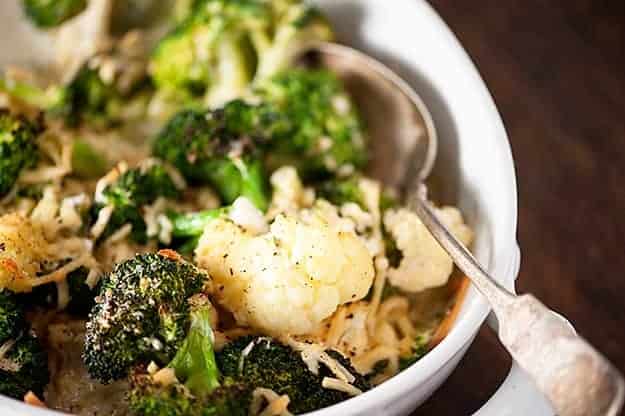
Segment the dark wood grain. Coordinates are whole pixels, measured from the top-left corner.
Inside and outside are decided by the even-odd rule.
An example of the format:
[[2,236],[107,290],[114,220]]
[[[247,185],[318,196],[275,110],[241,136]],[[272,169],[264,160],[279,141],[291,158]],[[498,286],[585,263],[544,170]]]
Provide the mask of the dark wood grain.
[[[503,117],[513,148],[519,187],[519,240],[524,255],[518,286],[521,292],[531,292],[573,321],[579,332],[606,354],[621,370],[625,368],[625,0],[487,0],[475,1],[453,0],[431,0],[432,4],[457,35],[477,65],[491,92]],[[448,381],[415,415],[468,415],[480,407],[495,390],[509,368],[509,359],[489,330],[484,328],[457,370]]]

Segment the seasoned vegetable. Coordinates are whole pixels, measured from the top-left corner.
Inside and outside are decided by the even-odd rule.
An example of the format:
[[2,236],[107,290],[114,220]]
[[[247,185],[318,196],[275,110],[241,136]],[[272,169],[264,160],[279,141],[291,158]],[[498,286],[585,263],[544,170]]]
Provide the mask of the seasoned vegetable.
[[41,128],[40,123],[32,122],[23,117],[10,114],[7,110],[0,110],[0,198],[12,189],[19,175],[23,169],[34,166],[38,158],[38,154],[36,141]]
[[101,237],[105,238],[127,223],[132,225],[131,237],[137,242],[144,244],[147,240],[146,225],[142,215],[142,207],[155,201],[158,197],[175,198],[179,195],[179,191],[166,169],[161,163],[153,162],[141,167],[130,169],[120,175],[117,180],[103,189],[101,195],[96,195],[96,203],[93,209],[96,218],[105,207],[112,207],[113,211],[106,227]]
[[[337,403],[350,397],[345,393],[335,390],[323,388],[322,383],[324,377],[336,377],[323,364],[318,370],[318,374],[314,374],[303,361],[299,353],[275,340],[263,337],[259,338],[248,336],[238,339],[226,345],[223,350],[217,353],[217,363],[224,376],[254,387],[263,387],[268,388],[281,395],[289,395],[289,410],[296,414],[308,412]],[[355,371],[347,359],[334,351],[328,351],[329,356],[336,360],[355,377],[353,385],[362,391],[368,390],[369,386],[365,379]]]
[[245,384],[232,382],[228,380],[220,381],[220,374],[216,363],[212,345],[214,336],[211,327],[211,306],[205,298],[195,296],[191,302],[191,324],[185,339],[166,369],[173,369],[176,379],[167,384],[158,381],[156,376],[136,371],[131,377],[131,390],[129,396],[130,407],[133,413],[144,416],[195,416],[205,415],[226,416],[247,415],[251,398],[251,391]]
[[272,75],[289,63],[291,55],[310,41],[331,39],[332,32],[316,10],[304,5],[301,1],[223,0],[194,0],[182,15],[186,16],[173,31],[160,42],[152,57],[151,73],[158,88],[185,101],[196,99],[204,100],[211,105],[220,105],[229,100],[241,96],[254,78],[262,78]]
[[[0,91],[19,99],[45,112],[53,118],[61,119],[70,127],[85,125],[97,130],[119,125],[127,119],[131,119],[134,114],[126,113],[128,108],[134,107],[138,104],[145,106],[145,96],[150,87],[143,73],[137,69],[138,62],[126,62],[123,68],[131,68],[133,73],[128,69],[127,76],[120,76],[124,72],[109,74],[100,70],[102,62],[110,62],[120,59],[134,59],[130,57],[122,58],[116,55],[124,55],[116,51],[95,56],[82,66],[71,81],[65,85],[53,84],[45,88],[41,88],[37,85],[17,80],[0,80]],[[107,68],[117,68],[116,63],[110,63]],[[110,79],[103,77],[103,72],[107,74]]]
[[211,274],[215,285],[219,288],[214,295],[221,305],[233,313],[238,324],[245,326],[251,326],[269,334],[305,334],[315,329],[342,304],[359,300],[367,294],[374,276],[372,257],[363,242],[352,232],[345,231],[337,225],[327,202],[309,210],[305,210],[296,215],[278,215],[266,233],[251,232],[228,219],[219,218],[210,222],[205,228],[195,253],[196,262]]
[[205,113],[193,110],[185,110],[173,117],[160,133],[154,142],[153,153],[177,167],[187,179],[194,183],[209,184],[217,190],[225,204],[230,204],[239,196],[247,196],[261,211],[267,208],[268,200],[266,185],[267,180],[261,151],[258,147],[258,143],[266,142],[274,131],[281,128],[280,117],[263,107],[251,106],[240,101],[229,102],[223,109]]
[[188,299],[201,291],[208,277],[193,266],[176,257],[172,252],[159,252],[159,254],[142,254],[117,265],[112,272],[103,277],[100,292],[86,326],[85,350],[83,358],[90,375],[101,382],[105,383],[125,377],[132,367],[152,361],[163,365],[168,363],[182,344],[189,324],[189,306]]
[[16,338],[23,330],[27,325],[24,314],[23,308],[20,304],[17,295],[5,289],[0,289],[0,344],[5,342],[10,339]]
[[87,7],[87,0],[22,0],[22,5],[26,14],[34,24],[42,28],[49,28],[57,26],[61,24],[80,13]]
[[18,296],[4,289],[0,291],[0,348],[3,352],[0,358],[0,393],[21,400],[28,391],[32,391],[36,394],[41,395],[45,386],[49,381],[49,374],[47,360],[47,355],[43,350],[37,338],[30,332],[29,325],[26,321],[23,308],[19,303]]
[[47,355],[41,346],[38,339],[29,333],[25,333],[13,341],[7,341],[11,344],[2,344],[8,348],[3,360],[3,364],[0,369],[0,393],[18,399],[22,399],[27,392],[31,391],[39,396],[43,396],[43,390],[50,378],[47,361]]
[[296,167],[305,180],[318,180],[331,175],[350,173],[365,166],[367,159],[365,135],[362,123],[353,104],[337,77],[329,72],[321,70],[292,69],[277,75],[256,87],[256,92],[262,100],[275,106],[291,123],[291,127],[286,134],[280,136],[271,143],[270,168],[292,163]]

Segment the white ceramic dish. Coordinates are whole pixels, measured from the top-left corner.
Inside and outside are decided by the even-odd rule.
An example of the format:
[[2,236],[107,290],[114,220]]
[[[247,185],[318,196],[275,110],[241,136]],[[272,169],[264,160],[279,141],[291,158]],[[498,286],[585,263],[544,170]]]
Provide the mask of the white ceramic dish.
[[[473,251],[482,264],[508,288],[513,288],[519,265],[520,256],[516,240],[517,210],[515,172],[509,145],[501,119],[479,74],[453,34],[424,0],[316,0],[317,4],[328,14],[342,41],[380,59],[394,69],[416,89],[431,110],[439,135],[439,156],[434,174],[445,181],[443,199],[459,204],[477,233]],[[315,416],[384,415],[406,415],[428,398],[447,378],[462,357],[489,313],[489,307],[475,291],[471,290],[466,298],[459,319],[445,340],[415,365],[385,383],[358,397],[314,413]],[[552,415],[550,408],[518,369],[513,368],[507,380],[489,402],[475,414],[482,416]],[[33,408],[11,399],[0,397],[0,414],[10,416],[45,416],[59,413]],[[4,32],[0,38],[0,64],[13,63],[6,56],[23,57],[19,46],[9,41],[14,34]],[[0,3],[0,19],[11,19],[4,9],[11,9],[5,2]],[[5,31],[16,25],[0,22]]]

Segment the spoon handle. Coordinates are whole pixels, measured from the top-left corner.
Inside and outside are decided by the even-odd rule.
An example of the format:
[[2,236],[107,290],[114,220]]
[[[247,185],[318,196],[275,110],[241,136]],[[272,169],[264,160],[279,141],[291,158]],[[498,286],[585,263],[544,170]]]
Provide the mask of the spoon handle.
[[622,377],[603,355],[577,334],[569,322],[545,306],[532,295],[516,296],[497,283],[480,265],[462,243],[457,240],[437,218],[427,199],[425,186],[421,185],[419,191],[411,194],[408,199],[408,206],[412,208],[434,237],[489,302],[499,321],[499,339],[521,368],[525,370],[550,401],[559,416],[617,416],[624,403],[625,395],[625,384]]

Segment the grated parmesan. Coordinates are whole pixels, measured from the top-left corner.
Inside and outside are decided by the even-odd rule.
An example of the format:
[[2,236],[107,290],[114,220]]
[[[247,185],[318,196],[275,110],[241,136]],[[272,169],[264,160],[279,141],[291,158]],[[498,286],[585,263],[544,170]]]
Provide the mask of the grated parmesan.
[[322,387],[327,389],[331,389],[339,391],[344,392],[352,396],[356,396],[362,394],[362,390],[342,380],[335,378],[328,377],[324,377],[322,381]]
[[[250,405],[249,414],[255,416],[291,416],[291,414],[288,410],[288,405],[290,401],[288,395],[279,395],[270,389],[264,388],[256,388],[252,393],[252,401]],[[263,408],[265,401],[268,404]]]

